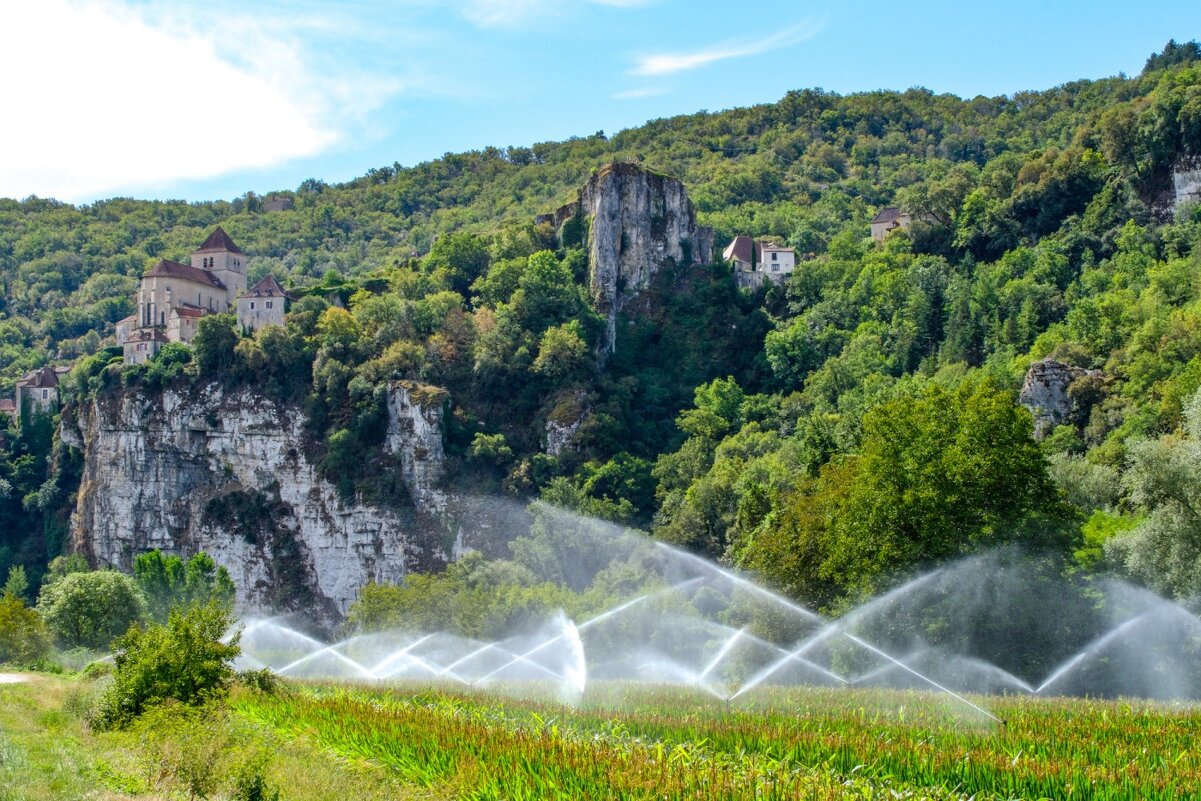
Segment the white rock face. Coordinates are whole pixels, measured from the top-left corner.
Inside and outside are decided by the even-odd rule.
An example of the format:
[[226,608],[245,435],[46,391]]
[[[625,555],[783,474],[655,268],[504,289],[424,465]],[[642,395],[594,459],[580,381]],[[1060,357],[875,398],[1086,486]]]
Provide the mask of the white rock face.
[[1174,167],[1173,174],[1173,184],[1175,204],[1175,208],[1179,209],[1184,206],[1201,202],[1201,164],[1194,160],[1183,160]]
[[593,174],[581,192],[578,211],[592,220],[588,240],[590,270],[590,287],[594,308],[607,319],[605,350],[612,353],[615,345],[617,314],[625,303],[647,287],[657,272],[670,261],[680,265],[709,263],[712,253],[712,232],[697,226],[695,212],[682,183],[677,180],[648,171],[634,164],[611,164]]
[[1076,380],[1086,376],[1101,377],[1100,371],[1090,370],[1068,365],[1049,358],[1033,364],[1029,369],[1019,396],[1019,403],[1031,411],[1034,417],[1034,435],[1036,439],[1042,439],[1052,432],[1055,427],[1076,417],[1080,411],[1076,401],[1068,391]]
[[227,393],[215,384],[188,395],[171,390],[153,396],[134,391],[109,392],[63,418],[62,441],[84,450],[84,469],[72,523],[73,545],[99,563],[129,570],[135,555],[153,548],[186,556],[203,549],[231,572],[242,604],[251,609],[315,609],[332,619],[344,612],[367,581],[399,581],[409,570],[444,565],[450,544],[435,515],[445,510],[445,497],[438,487],[443,468],[441,390],[399,381],[390,390],[387,449],[396,454],[401,478],[413,504],[401,500],[393,510],[361,502],[343,503],[335,486],[321,478],[305,455],[303,414],[246,390]]

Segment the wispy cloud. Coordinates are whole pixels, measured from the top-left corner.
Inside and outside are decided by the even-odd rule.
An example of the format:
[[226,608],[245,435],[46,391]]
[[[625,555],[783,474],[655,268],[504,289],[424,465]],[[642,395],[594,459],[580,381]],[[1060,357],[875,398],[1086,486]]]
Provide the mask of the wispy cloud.
[[611,95],[612,99],[623,100],[639,99],[659,96],[667,93],[668,89],[661,87],[643,87],[617,92]]
[[824,25],[819,22],[805,21],[781,31],[755,39],[730,40],[693,51],[651,54],[639,57],[631,71],[635,76],[661,76],[698,68],[719,61],[753,56],[800,43],[814,37]]
[[541,18],[548,18],[560,15],[571,7],[590,4],[626,9],[631,9],[649,5],[659,0],[570,0],[566,2],[562,0],[459,0],[462,15],[470,22],[480,27],[519,27]]
[[[243,169],[264,168],[322,152],[347,136],[348,126],[403,87],[396,81],[316,64],[302,37],[290,35],[287,23],[245,15],[213,14],[214,23],[203,24],[165,5],[128,5],[112,0],[43,0],[27,4],[4,4],[0,9],[0,72],[19,78],[0,83],[0,101],[18,124],[0,125],[0,151],[21,156],[0,160],[0,196],[35,194],[73,200],[138,189],[165,186],[180,180],[210,178]],[[319,25],[310,18],[296,24]]]

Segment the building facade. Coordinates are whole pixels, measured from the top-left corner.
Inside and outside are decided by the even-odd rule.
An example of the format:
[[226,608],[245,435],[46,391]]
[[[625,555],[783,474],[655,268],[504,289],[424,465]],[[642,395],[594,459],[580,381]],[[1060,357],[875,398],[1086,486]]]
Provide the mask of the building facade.
[[283,325],[286,305],[290,298],[272,275],[268,275],[240,296],[237,302],[237,319],[244,332],[254,332],[268,325]]
[[871,222],[871,234],[873,241],[882,242],[889,234],[898,229],[908,229],[911,223],[911,216],[897,207],[886,207],[879,210]]
[[736,236],[723,252],[723,258],[733,266],[735,280],[738,286],[743,288],[756,289],[767,283],[782,284],[795,270],[797,258],[794,249],[763,241],[756,242],[750,236]]
[[72,368],[65,366],[46,366],[27,374],[15,383],[15,396],[13,406],[19,423],[27,414],[45,414],[55,412],[59,405],[59,378]]
[[[126,364],[139,364],[151,359],[168,342],[191,343],[204,316],[239,310],[239,300],[247,291],[247,256],[219,225],[192,255],[188,264],[165,260],[159,262],[142,276],[137,297],[137,312],[115,324],[117,342],[122,345]],[[282,310],[286,295],[272,276],[256,285],[261,287],[267,280],[281,292],[279,315],[271,317],[271,322],[249,327],[251,331],[266,324],[283,324]]]

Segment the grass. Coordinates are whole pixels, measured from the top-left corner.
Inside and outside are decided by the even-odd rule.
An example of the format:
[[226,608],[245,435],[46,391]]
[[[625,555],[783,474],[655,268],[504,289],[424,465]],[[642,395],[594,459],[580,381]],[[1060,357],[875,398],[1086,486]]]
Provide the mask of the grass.
[[189,798],[189,786],[171,765],[190,760],[215,776],[211,798],[229,799],[236,766],[261,760],[268,784],[281,790],[283,799],[641,799],[1075,799],[1157,799],[1201,797],[1201,758],[1194,746],[1201,710],[1121,701],[987,698],[988,708],[1007,722],[1000,726],[943,696],[920,692],[855,689],[756,689],[730,705],[698,692],[615,684],[594,686],[578,707],[445,687],[292,684],[276,695],[237,688],[225,708],[195,716],[151,715],[129,732],[95,733],[83,721],[99,686],[87,679],[39,676],[26,684],[0,685],[0,801],[55,799]]
[[[182,743],[161,728],[143,727],[124,732],[91,732],[84,721],[99,687],[83,677],[34,676],[26,683],[0,685],[0,801],[62,801],[67,798],[106,801],[189,798],[191,794],[176,772],[163,771],[163,755],[179,758],[181,750],[195,745],[196,736]],[[428,798],[428,794],[406,783],[386,767],[361,759],[345,759],[305,739],[287,739],[235,716],[210,731],[222,750],[214,763],[220,789],[210,797],[230,799],[230,782],[225,774],[238,769],[246,760],[263,758],[267,784],[282,790],[281,798],[290,801],[326,800],[385,801]],[[194,753],[183,755],[197,761]]]

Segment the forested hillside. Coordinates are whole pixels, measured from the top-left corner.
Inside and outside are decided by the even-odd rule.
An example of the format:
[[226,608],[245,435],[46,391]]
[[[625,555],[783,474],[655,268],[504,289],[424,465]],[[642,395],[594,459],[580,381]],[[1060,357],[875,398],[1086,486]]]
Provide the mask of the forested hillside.
[[[253,194],[225,204],[114,200],[76,207],[48,200],[0,201],[0,390],[42,363],[79,362],[68,383],[75,395],[121,384],[217,380],[253,384],[304,406],[325,471],[349,493],[388,494],[378,457],[386,382],[413,378],[448,390],[452,403],[447,445],[454,480],[523,498],[534,497],[647,530],[664,539],[759,572],[795,596],[828,609],[881,587],[909,569],[979,549],[1013,542],[1038,550],[1069,575],[1115,568],[1182,598],[1201,593],[1201,448],[1201,310],[1201,211],[1173,206],[1172,169],[1201,160],[1201,66],[1195,45],[1169,45],[1140,76],[1076,82],[1044,91],[966,100],[917,89],[841,96],[816,90],[795,91],[774,104],[660,120],[613,135],[454,155],[410,168],[386,167],[341,186],[310,179],[296,189],[294,210],[267,213]],[[720,248],[736,234],[774,237],[807,255],[786,286],[751,294],[735,288],[727,266],[683,267],[662,276],[623,326],[612,358],[596,359],[601,323],[586,293],[587,257],[578,239],[532,221],[572,197],[594,168],[629,160],[682,179]],[[132,312],[137,277],[158,258],[182,259],[219,222],[250,256],[250,280],[272,273],[300,294],[286,325],[243,339],[225,317],[205,318],[194,351],[169,345],[149,367],[110,367],[113,323]],[[1,573],[15,560],[38,572],[60,548],[72,466],[68,452],[51,457],[47,430],[31,427],[8,442],[0,467]],[[1031,362],[1047,357],[1100,372],[1072,387],[1077,415],[1037,444],[1016,393]],[[867,225],[875,210],[891,203],[913,214],[913,227],[875,244]],[[559,456],[545,453],[546,421],[580,426]]]

